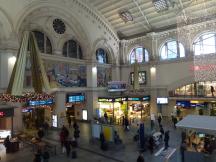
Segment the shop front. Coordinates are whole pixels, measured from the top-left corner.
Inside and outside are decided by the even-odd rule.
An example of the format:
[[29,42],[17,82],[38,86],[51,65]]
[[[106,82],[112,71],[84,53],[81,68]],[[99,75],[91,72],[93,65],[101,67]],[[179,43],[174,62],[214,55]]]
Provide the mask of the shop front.
[[141,120],[142,119],[146,119],[149,115],[150,117],[150,96],[144,96],[140,97],[128,97],[127,102],[128,100],[128,116],[131,123],[135,123],[135,124]]
[[68,121],[69,117],[71,120],[88,120],[87,117],[88,112],[86,108],[85,101],[85,95],[82,93],[78,93],[74,94],[68,94],[66,100],[66,118]]
[[102,118],[104,118],[104,114],[106,113],[108,117],[108,122],[112,122],[114,120],[115,123],[120,125],[123,124],[125,116],[126,117],[128,118],[130,123],[132,123],[140,121],[140,119],[149,116],[150,112],[150,106],[149,102],[150,100],[150,96],[143,96],[141,97],[102,97],[98,98],[98,108],[96,111],[97,117]]
[[14,108],[12,107],[7,106],[3,105],[5,106],[0,106],[0,140],[6,138],[7,136],[11,136],[13,132],[13,122],[14,112]]
[[[195,100],[176,100],[176,105],[174,109],[174,112],[180,116],[185,117],[183,116],[192,115],[212,115],[214,114],[214,103],[211,101]],[[211,112],[212,110],[213,112]]]
[[98,98],[98,109],[96,111],[97,117],[102,118],[103,118],[105,113],[107,114],[108,118],[108,122],[112,123],[113,121],[113,119],[116,124],[122,124],[123,122],[123,120],[127,113],[127,98],[125,97],[111,98],[105,97],[107,98],[101,97],[102,98]]
[[53,99],[50,99],[48,100],[29,101],[27,104],[27,106],[22,107],[23,119],[23,123],[25,128],[27,129],[38,128],[43,126],[45,122],[49,124],[50,125],[52,125],[51,121],[51,114],[53,107],[53,103],[54,103]]

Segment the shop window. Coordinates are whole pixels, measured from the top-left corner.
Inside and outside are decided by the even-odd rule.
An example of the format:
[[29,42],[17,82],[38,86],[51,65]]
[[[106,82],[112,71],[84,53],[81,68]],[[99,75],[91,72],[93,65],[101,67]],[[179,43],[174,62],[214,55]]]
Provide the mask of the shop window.
[[50,40],[44,33],[37,31],[33,31],[34,34],[38,45],[38,47],[41,53],[52,54],[52,48]]
[[173,40],[171,41],[167,41],[162,47],[160,51],[160,56],[161,60],[168,60],[172,59],[181,58],[185,57],[185,50],[183,45],[177,41]]
[[[139,71],[138,75],[139,73],[139,84],[141,85],[145,85],[147,83],[146,72],[147,71]],[[134,82],[134,72],[131,72],[130,75],[130,80],[132,86]]]
[[79,59],[82,59],[82,52],[81,47],[77,42],[73,40],[70,40],[66,42],[65,43],[63,47],[63,56],[68,57]]
[[204,34],[203,34],[196,39],[193,43],[194,54],[197,55],[203,55],[216,53],[216,33],[206,33]]
[[107,64],[108,62],[108,55],[106,51],[104,49],[100,48],[96,50],[96,56],[97,62],[103,64]]
[[149,54],[147,50],[145,48],[141,47],[136,47],[138,48],[135,48],[131,51],[130,56],[130,62],[131,64],[135,63],[135,61],[136,59],[138,63],[142,63],[150,61],[149,60]]

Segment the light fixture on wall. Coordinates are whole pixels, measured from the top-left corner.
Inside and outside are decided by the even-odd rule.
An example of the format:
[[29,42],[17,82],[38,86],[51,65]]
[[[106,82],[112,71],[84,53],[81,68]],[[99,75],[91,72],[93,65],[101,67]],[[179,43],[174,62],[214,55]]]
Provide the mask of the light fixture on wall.
[[13,67],[16,61],[16,57],[14,56],[8,58],[8,62],[9,66],[12,66]]
[[155,74],[156,72],[156,67],[154,66],[153,65],[150,69],[151,74]]
[[97,72],[97,67],[95,66],[93,66],[92,69],[93,74],[96,74]]

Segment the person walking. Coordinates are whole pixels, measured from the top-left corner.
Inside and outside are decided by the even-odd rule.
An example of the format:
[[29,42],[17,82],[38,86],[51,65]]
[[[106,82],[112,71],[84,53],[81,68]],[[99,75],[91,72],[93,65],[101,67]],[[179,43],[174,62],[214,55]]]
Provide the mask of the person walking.
[[185,141],[184,140],[181,144],[180,148],[181,158],[181,162],[184,162],[185,161],[184,154],[185,150],[186,151],[187,146]]
[[71,127],[71,123],[72,121],[70,116],[68,116],[68,125],[70,129]]
[[67,140],[66,140],[64,145],[66,149],[66,154],[68,158],[70,156],[71,148],[71,142]]
[[129,131],[129,121],[127,117],[125,117],[125,131]]
[[212,97],[214,97],[214,93],[215,91],[213,86],[211,86],[211,91]]
[[161,125],[159,125],[160,129],[161,136],[160,139],[162,140],[165,132],[164,131],[163,126]]
[[151,130],[155,129],[154,128],[155,122],[155,115],[153,114],[150,115],[151,121]]
[[165,146],[164,150],[168,149],[169,145],[168,142],[169,144],[169,137],[170,139],[169,135],[169,131],[168,129],[165,133],[164,138]]
[[143,153],[140,153],[137,159],[137,162],[145,162],[144,158],[142,154]]
[[161,125],[162,117],[160,113],[158,115],[158,121],[159,127]]
[[173,125],[175,130],[176,129],[176,125],[178,121],[176,116],[175,118],[174,116],[173,121]]
[[74,131],[74,137],[77,142],[78,140],[79,136],[80,137],[79,133],[80,135],[79,127],[76,127]]
[[48,151],[46,149],[43,154],[43,162],[49,162],[49,160],[50,156]]
[[106,112],[104,114],[105,123],[108,123],[108,116]]
[[33,162],[41,162],[42,161],[41,158],[41,151],[39,149],[35,155]]
[[151,153],[152,154],[153,154],[154,148],[154,140],[152,135],[149,139],[149,149]]

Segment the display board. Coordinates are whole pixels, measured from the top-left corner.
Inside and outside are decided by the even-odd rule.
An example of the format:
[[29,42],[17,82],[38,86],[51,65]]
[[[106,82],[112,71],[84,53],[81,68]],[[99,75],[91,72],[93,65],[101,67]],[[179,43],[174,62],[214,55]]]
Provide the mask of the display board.
[[84,95],[77,95],[73,96],[68,96],[68,101],[69,103],[80,102],[84,102],[85,98]]
[[101,132],[102,130],[106,141],[109,142],[113,142],[114,140],[114,127],[111,125],[106,125],[94,123],[94,124],[91,125],[91,129],[92,137],[98,139],[100,139],[100,137]]
[[168,104],[168,98],[164,97],[160,97],[162,98],[157,98],[157,104]]
[[113,126],[107,125],[102,125],[102,130],[106,141],[111,142],[115,141],[114,140],[113,138],[114,134]]
[[100,139],[101,127],[101,125],[99,124],[92,124],[92,136],[93,138],[97,138]]
[[14,109],[12,108],[2,108],[4,109],[0,109],[0,118],[6,117],[10,117],[14,116]]
[[34,106],[47,105],[52,105],[53,103],[53,99],[48,99],[50,100],[43,100],[33,101],[29,101],[28,105],[29,103],[29,106]]

